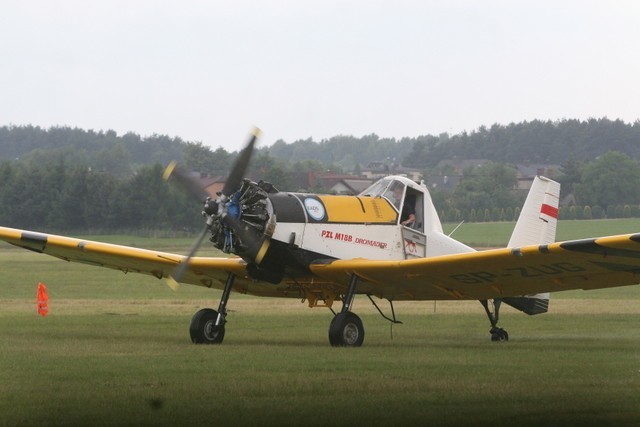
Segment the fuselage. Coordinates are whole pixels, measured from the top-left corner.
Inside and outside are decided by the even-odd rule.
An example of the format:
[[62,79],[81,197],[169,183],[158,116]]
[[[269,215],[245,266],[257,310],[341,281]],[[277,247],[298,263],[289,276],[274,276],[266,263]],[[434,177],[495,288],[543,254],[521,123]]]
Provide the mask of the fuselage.
[[[309,264],[339,259],[364,258],[378,260],[400,260],[474,251],[473,249],[443,234],[442,227],[426,186],[400,176],[389,176],[378,181],[360,194],[355,196],[339,195],[320,195],[304,193],[275,192],[268,194],[271,227],[263,227],[268,230],[263,238],[270,239],[268,252],[260,264],[260,268],[268,270],[306,270]],[[404,204],[410,203],[415,220],[407,226],[401,225]],[[400,187],[402,191],[398,199],[394,198],[392,189],[396,190],[396,198]]]

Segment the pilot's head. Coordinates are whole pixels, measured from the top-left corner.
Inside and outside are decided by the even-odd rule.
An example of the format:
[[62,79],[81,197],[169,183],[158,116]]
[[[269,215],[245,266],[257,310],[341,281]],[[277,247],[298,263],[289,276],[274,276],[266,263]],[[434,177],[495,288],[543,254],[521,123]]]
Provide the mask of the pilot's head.
[[396,200],[399,201],[402,199],[403,194],[403,190],[402,186],[398,185],[393,188],[393,195]]

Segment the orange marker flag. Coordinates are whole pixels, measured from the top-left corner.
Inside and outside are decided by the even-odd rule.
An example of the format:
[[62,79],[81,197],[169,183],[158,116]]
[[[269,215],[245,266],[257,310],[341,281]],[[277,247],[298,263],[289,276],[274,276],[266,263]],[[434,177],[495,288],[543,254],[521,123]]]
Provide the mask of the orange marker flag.
[[38,312],[41,316],[45,316],[49,314],[48,300],[49,300],[45,284],[40,282],[37,289],[37,308]]

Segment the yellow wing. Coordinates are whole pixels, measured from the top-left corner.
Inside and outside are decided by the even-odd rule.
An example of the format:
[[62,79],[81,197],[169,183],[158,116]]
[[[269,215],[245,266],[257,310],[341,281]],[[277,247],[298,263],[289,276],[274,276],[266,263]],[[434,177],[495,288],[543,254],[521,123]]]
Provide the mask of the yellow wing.
[[[216,258],[198,257],[192,258],[183,282],[206,287],[222,288],[228,274],[232,273],[237,276],[234,289],[240,292],[263,296],[302,298],[328,291],[333,295],[346,292],[350,276],[355,273],[362,279],[358,286],[358,292],[395,300],[427,300],[488,299],[576,289],[593,289],[631,285],[640,283],[640,233],[633,234],[528,246],[516,249],[499,249],[429,258],[395,261],[368,260],[364,259],[338,260],[310,265],[311,273],[293,277],[289,275],[278,285],[251,280],[246,274],[246,264],[241,258]],[[147,274],[160,278],[167,277],[185,257],[180,255],[53,235],[0,227],[0,239],[17,246],[66,260],[131,272]]]
[[[92,241],[8,228],[0,227],[0,239],[16,246],[57,257],[64,260],[82,263],[120,270],[126,273],[131,272],[149,274],[159,279],[166,278],[185,257],[180,255]],[[244,279],[246,263],[241,258],[210,258],[196,257],[191,259],[188,270],[182,282],[196,285],[219,288],[223,286],[228,273],[233,272],[240,280],[236,282],[236,288],[241,289],[247,288],[252,281]]]
[[363,279],[358,285],[358,291],[393,300],[421,300],[488,299],[576,289],[593,289],[631,285],[640,283],[640,234],[633,234],[563,242],[546,245],[535,245],[514,249],[500,249],[419,259],[396,261],[378,261],[359,259],[334,261],[326,264],[313,264],[310,271],[326,280],[337,282],[346,287],[351,274],[356,274]]
[[[125,273],[133,272],[151,275],[159,279],[168,277],[179,263],[184,261],[186,257],[181,255],[61,236],[16,229],[0,227],[0,239],[18,247],[53,256],[67,261],[120,270]],[[333,295],[341,291],[341,287],[315,280],[310,273],[301,272],[288,274],[282,282],[276,285],[251,279],[247,274],[245,261],[238,257],[230,258],[194,257],[189,261],[189,266],[181,282],[205,287],[222,289],[229,273],[233,273],[236,277],[232,288],[237,292],[261,296],[296,298],[306,298],[309,291],[325,291],[329,288]]]

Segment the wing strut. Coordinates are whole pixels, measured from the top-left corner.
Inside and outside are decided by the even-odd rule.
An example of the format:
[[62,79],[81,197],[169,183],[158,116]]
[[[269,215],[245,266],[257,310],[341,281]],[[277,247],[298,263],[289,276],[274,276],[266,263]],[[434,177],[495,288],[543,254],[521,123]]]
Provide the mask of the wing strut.
[[499,318],[499,311],[502,301],[501,299],[492,299],[493,313],[490,308],[488,300],[480,300],[481,305],[483,306],[490,321],[492,327],[490,331],[492,341],[508,341],[509,337],[507,331],[497,326]]
[[404,322],[396,320],[395,309],[394,311],[393,301],[389,300],[392,316],[392,318],[390,318],[382,312],[382,311],[376,303],[372,298],[370,294],[367,294],[367,296],[379,313],[383,318],[389,321],[393,324],[401,324]]

